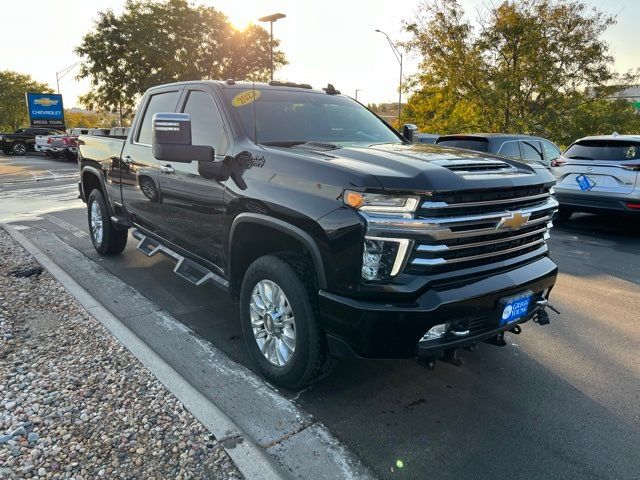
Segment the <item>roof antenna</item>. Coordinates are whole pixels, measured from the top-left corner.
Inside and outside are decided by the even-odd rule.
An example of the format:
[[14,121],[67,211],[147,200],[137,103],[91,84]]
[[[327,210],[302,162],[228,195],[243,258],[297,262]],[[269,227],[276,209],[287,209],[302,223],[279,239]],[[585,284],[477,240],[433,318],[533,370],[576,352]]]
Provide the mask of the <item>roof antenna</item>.
[[255,95],[256,95],[255,86],[255,82],[252,78],[252,89],[253,101],[254,125],[254,143],[258,146],[257,126],[256,100]]

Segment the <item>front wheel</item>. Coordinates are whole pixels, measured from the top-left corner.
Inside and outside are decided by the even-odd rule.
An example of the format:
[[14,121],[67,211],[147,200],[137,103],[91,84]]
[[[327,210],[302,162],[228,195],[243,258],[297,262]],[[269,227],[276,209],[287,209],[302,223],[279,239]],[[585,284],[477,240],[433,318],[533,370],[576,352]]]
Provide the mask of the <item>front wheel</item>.
[[92,242],[97,252],[101,255],[114,255],[122,252],[126,246],[128,235],[128,230],[118,230],[112,225],[106,203],[102,194],[98,189],[94,189],[89,196],[87,202],[89,231]]
[[309,274],[311,270],[303,258],[293,254],[266,255],[253,262],[248,269],[243,280],[240,295],[240,310],[243,335],[250,354],[261,373],[272,382],[283,387],[294,389],[299,388],[328,373],[331,365],[331,358],[327,347],[325,335],[319,325],[312,280]]

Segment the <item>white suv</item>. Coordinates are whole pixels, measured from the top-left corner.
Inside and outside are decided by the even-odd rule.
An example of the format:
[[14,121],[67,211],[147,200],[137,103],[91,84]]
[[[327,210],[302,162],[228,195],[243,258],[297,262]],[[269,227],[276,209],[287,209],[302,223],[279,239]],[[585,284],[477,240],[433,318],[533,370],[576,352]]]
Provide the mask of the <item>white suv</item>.
[[576,141],[557,159],[552,162],[552,171],[556,177],[555,196],[560,204],[558,220],[567,221],[573,212],[609,213],[619,213],[640,216],[640,135],[614,135],[585,137]]

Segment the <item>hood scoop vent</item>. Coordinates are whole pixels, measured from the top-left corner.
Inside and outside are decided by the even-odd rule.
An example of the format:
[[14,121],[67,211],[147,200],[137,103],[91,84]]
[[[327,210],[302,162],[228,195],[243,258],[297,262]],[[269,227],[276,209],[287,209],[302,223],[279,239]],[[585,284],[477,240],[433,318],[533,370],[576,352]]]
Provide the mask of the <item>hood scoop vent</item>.
[[464,159],[455,159],[451,160],[438,160],[431,162],[461,175],[488,174],[496,173],[499,174],[508,174],[517,173],[518,169],[508,163],[498,160],[484,160],[476,159],[472,160]]

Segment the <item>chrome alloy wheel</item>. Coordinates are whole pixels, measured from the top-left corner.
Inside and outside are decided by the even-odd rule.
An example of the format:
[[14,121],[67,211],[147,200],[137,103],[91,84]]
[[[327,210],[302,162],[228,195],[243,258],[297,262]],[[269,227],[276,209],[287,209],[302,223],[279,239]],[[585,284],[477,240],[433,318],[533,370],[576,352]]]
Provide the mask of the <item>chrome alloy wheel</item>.
[[26,152],[26,148],[24,144],[20,143],[17,143],[13,148],[13,153],[16,155],[21,156],[25,154]]
[[103,240],[103,231],[104,233],[102,214],[98,202],[94,201],[91,205],[90,216],[90,222],[91,230],[93,238],[98,245],[101,245]]
[[250,302],[251,325],[256,342],[261,352],[269,362],[276,366],[286,366],[294,354],[296,343],[295,321],[292,309],[286,296],[283,291],[274,281],[264,279],[258,282],[253,289]]

